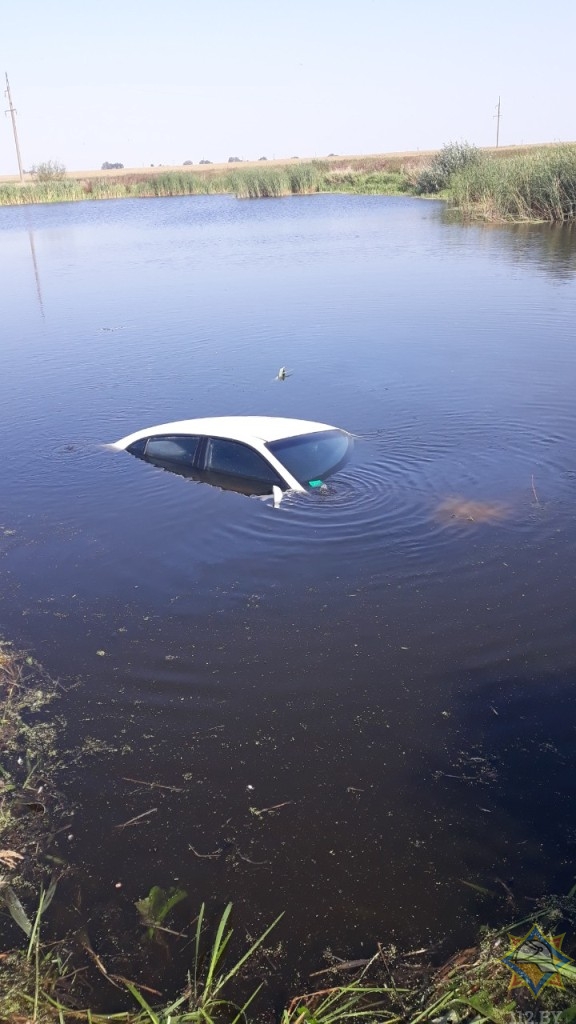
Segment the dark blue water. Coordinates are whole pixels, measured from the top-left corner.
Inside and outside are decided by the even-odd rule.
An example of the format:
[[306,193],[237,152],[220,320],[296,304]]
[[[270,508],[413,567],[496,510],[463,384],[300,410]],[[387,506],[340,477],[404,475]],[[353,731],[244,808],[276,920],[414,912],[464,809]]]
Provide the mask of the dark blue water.
[[[104,905],[124,937],[136,929],[133,904],[154,885],[182,885],[190,895],[185,913],[233,900],[239,919],[252,934],[286,910],[279,932],[294,963],[320,967],[326,945],[344,957],[372,951],[374,941],[456,946],[483,920],[505,920],[541,892],[566,891],[574,881],[572,775],[576,766],[575,643],[576,239],[567,228],[462,226],[447,220],[439,203],[380,197],[311,196],[249,203],[218,197],[92,203],[0,210],[2,483],[0,503],[0,633],[26,648],[67,686],[60,704],[68,747],[96,739],[105,749],[60,779],[76,813],[62,850],[81,880],[83,911],[92,940],[104,954],[111,934],[99,923]],[[226,414],[280,415],[328,422],[359,435],[353,460],[332,480],[329,494],[288,497],[276,511],[270,504],[188,481],[101,446],[143,426],[184,418]],[[284,383],[273,380],[283,364],[294,371]],[[151,810],[134,828],[115,826]],[[463,882],[491,889],[489,899]]]

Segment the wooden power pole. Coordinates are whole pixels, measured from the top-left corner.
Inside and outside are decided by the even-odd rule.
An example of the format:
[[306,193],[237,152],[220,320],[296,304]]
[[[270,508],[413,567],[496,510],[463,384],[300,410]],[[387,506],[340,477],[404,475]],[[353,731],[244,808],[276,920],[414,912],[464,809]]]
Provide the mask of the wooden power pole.
[[6,83],[6,89],[5,94],[8,100],[9,106],[5,113],[10,113],[11,117],[15,144],[18,164],[20,181],[23,182],[23,174],[21,157],[17,132],[16,121],[15,116],[17,112],[12,103],[9,82],[7,73],[5,73]]
[[496,135],[496,148],[500,147],[499,146],[499,133],[501,113],[501,100],[499,95],[497,107],[497,114],[493,116],[497,119]]

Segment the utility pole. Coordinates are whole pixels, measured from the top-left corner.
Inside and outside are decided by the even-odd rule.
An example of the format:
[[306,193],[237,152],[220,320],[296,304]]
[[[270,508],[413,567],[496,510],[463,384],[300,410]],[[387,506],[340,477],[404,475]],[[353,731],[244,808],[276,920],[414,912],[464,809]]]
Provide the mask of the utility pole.
[[496,108],[497,110],[497,114],[493,116],[497,119],[496,137],[496,148],[500,147],[499,146],[499,133],[501,113],[500,110],[501,104],[500,97],[499,95],[498,103]]
[[9,82],[7,73],[5,73],[6,83],[6,87],[5,96],[7,97],[9,104],[9,108],[5,112],[5,114],[10,113],[11,117],[15,144],[18,164],[20,181],[23,182],[23,175],[22,164],[19,146],[17,131],[15,116],[17,112],[12,103]]

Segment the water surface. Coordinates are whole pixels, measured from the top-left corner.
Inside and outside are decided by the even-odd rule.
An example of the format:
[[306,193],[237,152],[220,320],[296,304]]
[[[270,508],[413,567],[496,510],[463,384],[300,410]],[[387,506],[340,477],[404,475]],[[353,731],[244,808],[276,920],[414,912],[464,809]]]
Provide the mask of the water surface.
[[[574,768],[574,566],[576,241],[569,229],[465,227],[448,221],[439,203],[383,197],[313,196],[246,203],[223,197],[98,202],[0,210],[3,483],[0,517],[0,631],[31,651],[67,687],[61,702],[69,747],[96,739],[107,749],[61,779],[76,815],[61,844],[81,880],[81,913],[101,954],[120,955],[111,935],[137,932],[134,903],[154,885],[182,885],[189,894],[179,925],[205,900],[213,909],[232,899],[241,922],[252,934],[286,910],[280,930],[294,965],[320,966],[326,945],[346,959],[383,942],[455,945],[472,937],[478,921],[514,919],[509,890],[518,901],[573,884],[572,775]],[[171,420],[225,414],[295,416],[335,424],[359,435],[353,460],[331,481],[327,494],[288,497],[277,511],[268,503],[198,485],[101,446],[142,427]],[[284,383],[273,380],[283,364],[294,371]],[[462,881],[493,890],[488,900]],[[150,810],[133,828],[116,826]]]

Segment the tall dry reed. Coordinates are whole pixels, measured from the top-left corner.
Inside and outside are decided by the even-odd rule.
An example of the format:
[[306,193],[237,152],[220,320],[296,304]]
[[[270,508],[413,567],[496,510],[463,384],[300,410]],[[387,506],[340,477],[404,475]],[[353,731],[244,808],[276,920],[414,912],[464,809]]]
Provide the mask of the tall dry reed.
[[538,150],[528,155],[517,155],[506,159],[486,158],[478,164],[466,167],[452,178],[449,191],[452,205],[466,217],[501,222],[537,221],[555,223],[566,223],[576,220],[576,146],[565,145]]

